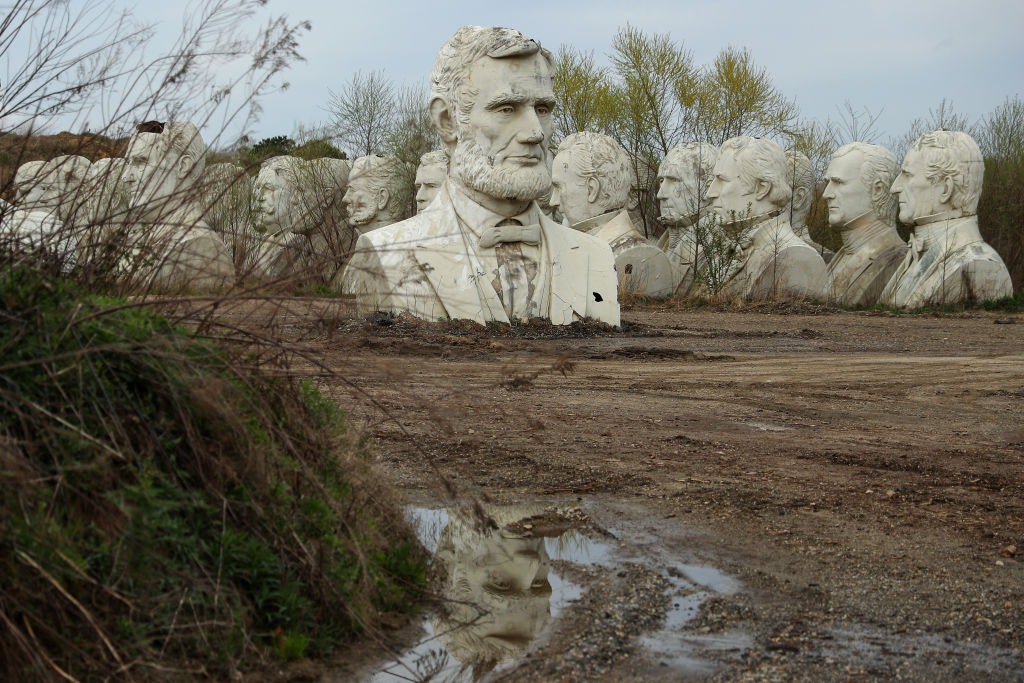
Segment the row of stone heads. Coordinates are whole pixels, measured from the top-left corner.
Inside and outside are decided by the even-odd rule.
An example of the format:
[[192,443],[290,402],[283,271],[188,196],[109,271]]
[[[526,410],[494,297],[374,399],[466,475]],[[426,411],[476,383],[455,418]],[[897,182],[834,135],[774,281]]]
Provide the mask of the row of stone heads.
[[[435,199],[415,217],[363,233],[342,279],[364,310],[406,311],[428,319],[466,317],[483,322],[546,316],[557,324],[587,317],[618,323],[617,295],[625,290],[688,295],[703,292],[729,299],[827,298],[852,305],[883,303],[906,307],[1000,298],[1013,293],[1008,271],[998,254],[982,239],[976,216],[984,163],[976,142],[963,132],[933,131],[916,141],[901,165],[887,149],[855,143],[835,151],[824,190],[830,221],[843,234],[843,246],[826,266],[825,250],[810,241],[804,218],[817,190],[810,160],[769,140],[742,136],[725,141],[721,148],[690,141],[672,148],[658,170],[660,218],[666,229],[656,251],[631,222],[627,208],[634,179],[628,154],[610,137],[585,131],[566,138],[551,159],[554,58],[538,42],[511,28],[468,26],[460,28],[440,49],[430,77],[429,115],[449,155],[447,179]],[[913,229],[909,245],[895,232],[896,215]],[[564,219],[555,223],[544,209],[544,198]]]
[[284,278],[296,273],[308,273],[314,251],[323,253],[325,244],[343,252],[338,236],[347,232],[342,201],[353,165],[349,161],[327,158],[306,161],[288,156],[267,160],[253,180],[241,167],[231,164],[205,164],[207,149],[196,127],[191,122],[140,123],[122,158],[104,158],[92,163],[82,156],[64,155],[45,161],[30,161],[20,166],[14,180],[14,206],[0,206],[0,240],[5,251],[18,257],[40,254],[68,269],[84,262],[139,281],[144,288],[165,291],[225,289],[243,276]]
[[[13,184],[14,205],[21,209],[51,213],[61,220],[81,225],[128,218],[139,223],[159,222],[184,211],[204,216],[241,189],[255,198],[251,227],[261,232],[295,227],[297,232],[317,206],[321,210],[340,207],[353,164],[347,160],[328,158],[305,160],[294,157],[274,157],[264,162],[255,178],[250,179],[242,167],[231,163],[205,164],[206,149],[191,123],[170,122],[163,127],[172,137],[156,138],[153,132],[138,133],[131,139],[125,157],[103,158],[93,162],[79,155],[62,155],[46,161],[28,161],[18,167]],[[173,137],[173,130],[191,130],[193,138]]]
[[[698,142],[684,142],[671,150],[658,169],[660,218],[666,229],[658,244],[650,244],[626,211],[635,178],[628,154],[610,137],[582,131],[565,139],[552,159],[552,54],[514,29],[463,27],[441,48],[431,79],[430,116],[447,151],[420,165],[416,186],[420,215],[436,214],[434,218],[400,220],[401,172],[397,160],[364,156],[334,176],[349,175],[343,198],[350,224],[361,234],[361,262],[348,271],[374,273],[370,279],[354,277],[347,287],[374,305],[414,312],[422,299],[430,314],[447,309],[439,292],[462,294],[495,312],[499,301],[509,317],[532,316],[549,303],[530,299],[537,292],[559,297],[547,279],[552,266],[585,284],[595,272],[570,272],[568,255],[545,248],[533,253],[553,209],[569,233],[587,233],[593,242],[544,238],[544,244],[589,254],[594,265],[613,257],[614,288],[593,297],[611,312],[618,290],[627,289],[653,295],[709,293],[730,298],[826,298],[857,305],[879,301],[904,306],[998,297],[1010,293],[1009,276],[1000,258],[981,238],[975,215],[984,166],[976,144],[964,132],[936,131],[919,138],[900,166],[885,148],[855,143],[836,151],[824,190],[831,223],[841,229],[845,244],[826,269],[825,250],[810,241],[804,217],[816,190],[810,162],[798,153],[787,153],[771,140],[737,136],[718,148]],[[131,189],[129,204],[150,226],[167,222],[199,230],[204,213],[183,200],[201,172],[205,147],[190,123],[144,124],[130,142],[123,175]],[[285,158],[268,161],[256,181],[262,192],[261,224],[270,235],[297,231],[290,225],[304,222],[302,207],[334,206],[340,182],[325,196],[302,202],[302,162]],[[495,244],[520,241],[529,248],[530,257],[492,266]],[[932,283],[923,295],[911,283],[890,287],[897,270]],[[883,246],[892,253],[890,273],[877,274],[872,250]],[[895,214],[914,227],[910,247],[895,233]],[[479,291],[480,302],[468,294],[482,279],[491,279],[495,292]],[[439,237],[433,264],[419,257],[434,236]],[[456,242],[474,254],[448,253]],[[855,300],[846,290],[873,292]],[[406,254],[413,243],[421,251]],[[460,274],[445,277],[454,266]]]
[[[698,141],[683,142],[673,147],[657,167],[658,220],[666,230],[657,241],[648,241],[627,215],[638,180],[635,161],[613,137],[586,131],[567,136],[548,160],[551,186],[539,199],[544,210],[567,226],[605,239],[614,253],[620,289],[655,297],[673,295],[682,298],[716,296],[735,299],[807,298],[826,299],[845,306],[887,305],[914,306],[994,299],[1013,294],[1009,274],[999,255],[984,242],[974,220],[983,179],[983,158],[975,141],[964,132],[939,130],[919,137],[900,164],[891,151],[879,145],[857,142],[841,146],[832,156],[821,187],[808,156],[769,140],[742,136],[726,141],[721,148]],[[435,150],[422,158],[415,180],[418,211],[425,211],[447,179],[450,167],[447,153]],[[816,243],[809,234],[807,217],[818,189],[827,205],[829,225],[839,230],[844,243],[837,254]],[[365,231],[394,223],[399,218],[368,201],[349,206]],[[897,233],[897,220],[913,227],[914,263],[928,245],[944,247],[929,257],[930,273],[918,272],[920,268],[900,268],[912,248]],[[400,174],[388,170],[389,160],[375,159],[376,178],[370,190],[384,196]],[[898,269],[907,281],[887,288]]]
[[[67,268],[98,257],[135,257],[139,251],[147,253],[146,262],[173,260],[181,256],[170,237],[188,239],[211,252],[205,257],[192,252],[185,261],[209,260],[213,271],[225,272],[228,261],[236,264],[236,275],[282,278],[309,272],[313,251],[340,261],[353,240],[344,207],[351,206],[355,224],[374,228],[376,215],[391,217],[399,192],[380,204],[367,199],[379,186],[381,173],[398,176],[396,161],[369,156],[353,161],[330,158],[307,160],[283,155],[266,160],[253,179],[239,165],[227,163],[206,164],[207,147],[192,122],[150,122],[139,124],[122,157],[91,161],[79,155],[62,155],[46,161],[29,161],[18,167],[13,184],[14,206],[0,201],[0,239],[6,252],[40,251],[54,256]],[[340,262],[319,268],[337,271]],[[217,278],[218,288],[228,279]],[[195,289],[185,282],[183,289]]]
[[[671,149],[658,170],[660,218],[677,244],[702,246],[700,235],[713,234],[733,252],[732,263],[722,263],[716,274],[721,295],[749,299],[778,297],[780,293],[827,299],[845,306],[885,305],[915,307],[997,299],[1012,295],[1011,279],[1002,257],[983,240],[976,217],[985,166],[978,144],[965,132],[938,130],[919,136],[901,162],[883,146],[858,142],[846,144],[833,153],[821,187],[830,225],[839,231],[843,244],[835,255],[815,243],[809,236],[806,220],[817,185],[810,160],[800,152],[786,151],[770,140],[740,137],[726,141],[720,149],[698,142],[683,143]],[[896,230],[897,219],[911,228],[909,244],[903,241]],[[705,254],[696,266],[714,269],[715,254]],[[811,247],[822,259],[808,253],[801,242]],[[561,168],[556,157],[555,176]]]

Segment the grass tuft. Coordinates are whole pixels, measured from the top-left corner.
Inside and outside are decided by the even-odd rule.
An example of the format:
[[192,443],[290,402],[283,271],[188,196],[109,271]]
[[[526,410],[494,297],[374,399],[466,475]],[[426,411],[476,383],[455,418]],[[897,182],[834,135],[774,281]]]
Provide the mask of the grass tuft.
[[366,455],[346,429],[344,413],[312,384],[258,373],[237,354],[230,353],[136,304],[86,295],[71,283],[23,266],[0,271],[0,485],[6,490],[0,510],[0,680],[139,679],[170,668],[219,679],[277,656],[285,659],[323,655],[375,623],[381,612],[408,609],[424,582],[425,554],[396,506],[370,471]]

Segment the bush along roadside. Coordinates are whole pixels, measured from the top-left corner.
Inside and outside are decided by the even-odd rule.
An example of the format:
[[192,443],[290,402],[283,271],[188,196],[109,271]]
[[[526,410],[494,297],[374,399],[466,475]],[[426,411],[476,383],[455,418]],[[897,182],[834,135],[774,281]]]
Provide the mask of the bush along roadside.
[[424,584],[425,554],[394,501],[372,473],[361,443],[346,431],[344,414],[311,384],[266,376],[245,365],[244,360],[134,304],[84,295],[68,282],[21,266],[0,271],[0,488],[0,680],[128,680],[170,676],[223,678],[273,657],[321,656],[375,625],[382,613],[412,610]]

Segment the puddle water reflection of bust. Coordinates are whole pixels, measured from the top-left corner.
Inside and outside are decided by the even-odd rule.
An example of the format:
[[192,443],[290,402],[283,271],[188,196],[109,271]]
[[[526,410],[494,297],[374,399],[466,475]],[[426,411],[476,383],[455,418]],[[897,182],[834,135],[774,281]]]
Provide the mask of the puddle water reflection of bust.
[[523,652],[531,640],[537,636],[549,618],[551,589],[548,579],[550,560],[542,538],[525,537],[506,528],[477,530],[470,519],[453,511],[448,526],[442,531],[436,558],[444,578],[443,597],[448,601],[446,612],[433,618],[432,625],[439,641],[447,648],[450,655],[472,669],[474,679]]

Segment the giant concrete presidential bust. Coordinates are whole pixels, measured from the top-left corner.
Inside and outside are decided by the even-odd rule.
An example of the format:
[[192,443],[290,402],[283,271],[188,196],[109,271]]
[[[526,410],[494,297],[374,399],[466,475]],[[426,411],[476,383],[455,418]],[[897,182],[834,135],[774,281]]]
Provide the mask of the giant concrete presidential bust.
[[83,201],[82,185],[91,163],[82,156],[62,155],[45,162],[26,162],[16,171],[15,184],[18,205],[5,213],[0,224],[0,250],[27,255],[41,256],[61,270],[67,271],[75,264],[77,245],[80,230],[76,228],[76,220],[83,218],[81,208]]
[[890,190],[899,168],[896,158],[887,148],[867,143],[855,142],[840,147],[833,155],[826,173],[826,184],[823,194],[828,206],[828,217],[830,225],[841,230],[843,245],[830,262],[827,269],[828,298],[844,306],[866,306],[875,304],[891,276],[906,254],[907,248],[895,229],[897,202]]
[[714,217],[709,208],[707,192],[713,176],[713,171],[719,152],[717,147],[703,142],[685,141],[672,147],[660,164],[657,173],[659,214],[658,221],[666,227],[658,241],[658,246],[668,257],[673,270],[673,290],[676,297],[687,298],[703,282],[708,261],[701,242],[707,242],[714,227]]
[[403,212],[402,192],[403,170],[399,160],[393,157],[366,156],[355,159],[348,178],[348,186],[342,198],[348,212],[348,223],[360,233],[365,233],[394,223],[401,219]]
[[708,191],[708,197],[724,231],[734,243],[734,256],[723,278],[720,292],[724,297],[751,300],[819,298],[824,295],[825,265],[820,255],[793,232],[787,213],[792,191],[789,183],[785,153],[775,142],[765,139],[740,136],[724,141],[714,168],[714,176]]
[[608,242],[614,255],[620,291],[628,291],[655,297],[669,296],[673,291],[672,268],[666,255],[637,231],[626,208],[630,197],[633,175],[628,153],[610,136],[592,132],[579,132],[566,137],[559,146],[552,168],[552,191],[548,202],[551,207],[560,209],[568,225]]
[[909,251],[880,296],[883,304],[906,308],[991,300],[1012,295],[1012,283],[1007,269],[999,254],[981,237],[976,212],[983,184],[984,161],[977,143],[964,132],[939,130],[921,135],[906,154],[899,174],[890,189],[898,196],[900,221],[914,226]]
[[612,250],[605,241],[557,224],[544,215],[535,200],[548,192],[551,182],[547,159],[555,101],[552,87],[553,57],[537,43],[514,29],[467,26],[458,30],[441,48],[431,76],[430,116],[451,158],[450,178],[427,210],[404,221],[361,235],[343,278],[343,290],[356,294],[360,311],[405,311],[427,320],[468,319],[483,323],[545,317],[555,324],[566,324],[588,317],[618,326],[619,312]]
[[130,139],[126,155],[125,180],[131,188],[130,215],[138,224],[132,239],[133,250],[125,267],[127,276],[135,286],[147,291],[172,293],[186,291],[204,292],[219,291],[232,283],[234,278],[233,258],[225,243],[203,220],[196,187],[205,167],[206,147],[196,127],[191,122],[169,122],[165,124],[148,122]]
[[789,206],[789,220],[795,234],[817,251],[827,263],[835,253],[813,240],[810,235],[808,220],[814,200],[816,181],[813,165],[808,157],[803,153],[797,150],[790,149],[785,151],[790,184],[792,188],[792,196]]
[[433,150],[422,155],[414,178],[415,200],[418,213],[426,209],[436,196],[447,179],[449,162],[447,153],[443,150]]

